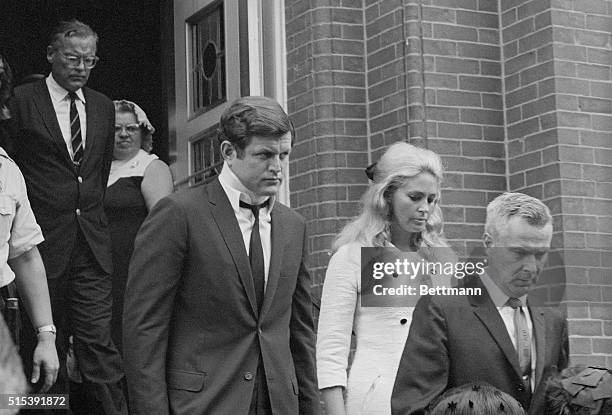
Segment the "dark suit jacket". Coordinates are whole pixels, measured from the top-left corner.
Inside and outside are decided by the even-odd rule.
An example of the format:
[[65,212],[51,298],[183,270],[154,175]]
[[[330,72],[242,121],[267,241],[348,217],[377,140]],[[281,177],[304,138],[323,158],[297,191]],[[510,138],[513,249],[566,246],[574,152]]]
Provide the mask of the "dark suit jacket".
[[399,366],[391,400],[393,415],[422,414],[427,405],[445,390],[471,382],[486,382],[511,395],[534,415],[543,414],[545,381],[549,375],[568,366],[568,337],[566,320],[557,309],[529,306],[536,344],[535,390],[531,402],[522,382],[517,354],[498,311],[481,283],[476,283],[483,291],[482,296],[427,296],[420,299],[415,309],[409,333]]
[[314,361],[314,334],[310,292],[311,280],[305,267],[306,247],[305,223],[301,217],[283,205],[277,203],[272,210],[272,255],[266,291],[261,313],[257,312],[255,293],[248,259],[241,232],[230,203],[218,179],[209,184],[173,194],[161,200],[152,210],[137,235],[128,278],[124,309],[124,357],[132,414],[247,414],[252,397],[253,383],[260,355],[263,359],[273,414],[319,414],[319,402]]
[[87,132],[83,159],[79,171],[74,167],[65,144],[45,80],[15,88],[15,95],[9,104],[17,134],[12,139],[12,155],[25,176],[29,199],[37,220],[42,229],[45,240],[39,247],[45,266],[48,278],[57,278],[65,272],[76,237],[77,229],[81,229],[99,264],[108,274],[113,270],[107,224],[102,205],[112,158],[114,142],[114,106],[107,97],[88,88],[83,88],[87,118]]

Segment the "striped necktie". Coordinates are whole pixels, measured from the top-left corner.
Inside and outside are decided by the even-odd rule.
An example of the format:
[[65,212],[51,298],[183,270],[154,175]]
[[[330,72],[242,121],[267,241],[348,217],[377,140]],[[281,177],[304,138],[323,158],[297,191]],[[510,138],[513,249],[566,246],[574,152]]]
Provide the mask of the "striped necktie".
[[79,166],[82,160],[83,156],[83,143],[81,133],[81,125],[79,115],[76,106],[76,102],[77,96],[75,92],[69,92],[70,104],[71,147],[73,156],[72,159],[75,165]]
[[531,336],[528,327],[526,315],[521,305],[522,305],[520,299],[516,298],[509,298],[507,303],[514,311],[514,321],[517,344],[516,348],[517,350],[522,377],[522,379],[527,391],[531,390],[530,378],[531,376]]

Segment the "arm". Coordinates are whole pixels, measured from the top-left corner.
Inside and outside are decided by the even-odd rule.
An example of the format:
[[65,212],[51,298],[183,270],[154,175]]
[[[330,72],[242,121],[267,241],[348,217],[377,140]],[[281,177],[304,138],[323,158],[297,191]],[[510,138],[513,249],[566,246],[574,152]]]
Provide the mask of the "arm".
[[[15,274],[16,285],[32,323],[35,328],[47,325],[53,324],[50,301],[45,270],[37,245],[43,241],[42,233],[37,223],[27,198],[25,181],[17,167],[10,162],[5,162],[7,177],[7,192],[12,194],[16,199],[14,216],[10,233],[8,263]],[[32,383],[38,383],[40,376],[40,368],[44,370],[44,382],[41,388],[41,392],[45,392],[55,383],[59,367],[59,363],[55,345],[55,335],[48,332],[38,334],[38,342],[34,352],[33,360]]]
[[358,281],[360,270],[360,252],[344,245],[331,259],[327,269],[323,287],[317,339],[317,365],[319,385],[328,415],[346,415],[342,391],[347,385],[347,371],[355,309],[358,301]]
[[131,414],[146,415],[153,413],[161,415],[168,414],[169,408],[166,379],[166,357],[168,342],[170,321],[173,313],[175,297],[182,273],[182,267],[188,248],[188,233],[185,215],[181,207],[172,199],[166,198],[156,204],[138,232],[131,261],[125,295],[123,322],[124,350],[124,363],[129,392]]
[[[37,247],[33,248],[8,262],[16,276],[16,284],[34,327],[38,327],[53,324],[49,295],[44,266]],[[31,383],[37,383],[39,380],[41,367],[44,374],[44,382],[39,393],[44,393],[55,383],[59,368],[59,362],[55,345],[55,334],[48,332],[38,334],[38,342],[34,351]]]
[[446,322],[443,312],[434,302],[434,296],[425,296],[420,299],[416,305],[408,337],[402,354],[395,381],[391,398],[392,415],[411,415],[424,414],[428,404],[445,390],[448,383],[450,363]]
[[155,204],[162,198],[172,193],[173,189],[173,182],[171,173],[169,168],[162,160],[153,160],[146,168],[144,174],[141,189],[147,208],[150,211]]
[[307,237],[304,223],[302,224],[303,240],[302,258],[292,301],[292,311],[290,323],[290,347],[294,363],[299,390],[299,415],[316,415],[320,413],[319,396],[316,383],[315,354],[315,343],[314,322],[312,310],[311,285],[311,279],[305,264],[307,253]]
[[108,100],[107,110],[107,122],[106,139],[102,163],[101,182],[103,192],[106,192],[107,184],[113,157],[114,145],[115,135],[114,137],[115,114],[114,105],[112,101]]
[[325,388],[321,390],[322,399],[325,405],[326,413],[328,415],[346,415],[343,394],[343,388],[339,386],[335,386],[333,387]]

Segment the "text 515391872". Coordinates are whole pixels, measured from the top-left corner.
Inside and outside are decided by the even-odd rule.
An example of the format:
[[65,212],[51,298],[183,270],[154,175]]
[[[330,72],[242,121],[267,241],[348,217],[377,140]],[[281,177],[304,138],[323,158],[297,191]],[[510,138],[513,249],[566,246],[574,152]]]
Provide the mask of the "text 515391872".
[[68,394],[0,394],[0,409],[15,409],[19,408],[24,409],[69,409]]

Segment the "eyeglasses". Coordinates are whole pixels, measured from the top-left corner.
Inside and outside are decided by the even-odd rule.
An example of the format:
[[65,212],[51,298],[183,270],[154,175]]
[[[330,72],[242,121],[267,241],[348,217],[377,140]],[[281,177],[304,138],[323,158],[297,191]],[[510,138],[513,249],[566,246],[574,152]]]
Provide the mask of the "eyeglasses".
[[139,131],[140,131],[140,125],[138,124],[130,124],[126,125],[115,125],[115,134],[120,134],[125,128],[125,130],[128,134],[132,135]]
[[83,61],[84,66],[89,69],[95,67],[99,60],[99,57],[95,56],[79,56],[67,54],[62,53],[61,51],[56,49],[57,52],[64,58],[66,62],[69,67],[74,68],[78,67]]

